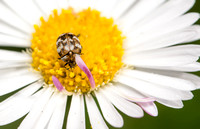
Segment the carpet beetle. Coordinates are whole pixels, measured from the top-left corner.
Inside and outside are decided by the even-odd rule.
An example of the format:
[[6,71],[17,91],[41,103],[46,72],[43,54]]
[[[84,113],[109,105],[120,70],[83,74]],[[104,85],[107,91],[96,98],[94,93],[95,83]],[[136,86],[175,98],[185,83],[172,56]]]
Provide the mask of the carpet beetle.
[[57,49],[57,51],[59,55],[61,60],[62,60],[67,63],[64,65],[69,65],[71,69],[72,68],[75,67],[76,64],[75,59],[75,54],[79,54],[80,56],[82,48],[82,47],[78,38],[79,36],[79,35],[77,36],[71,33],[63,33],[65,34],[61,34],[58,38],[56,43]]

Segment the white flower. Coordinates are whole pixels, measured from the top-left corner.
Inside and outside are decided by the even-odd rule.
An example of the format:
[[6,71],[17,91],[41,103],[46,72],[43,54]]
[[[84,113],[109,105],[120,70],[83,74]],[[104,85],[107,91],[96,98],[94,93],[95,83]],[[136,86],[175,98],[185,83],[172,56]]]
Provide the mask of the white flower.
[[[18,129],[25,129],[32,128],[41,129],[45,128],[52,129],[62,129],[67,101],[71,97],[72,99],[67,119],[67,129],[80,129],[85,128],[85,103],[92,128],[97,129],[101,129],[108,128],[103,118],[110,124],[115,127],[122,127],[124,122],[116,108],[131,117],[139,118],[143,116],[143,110],[153,116],[157,116],[158,112],[154,101],[173,108],[183,108],[182,100],[187,100],[192,99],[193,95],[190,91],[200,88],[200,78],[187,72],[194,72],[200,70],[200,65],[197,61],[200,55],[200,45],[180,45],[200,39],[200,25],[193,25],[200,17],[199,13],[186,13],[194,4],[196,0],[91,0],[18,0],[17,2],[12,0],[2,0],[0,3],[0,45],[3,46],[28,48],[26,52],[20,52],[0,49],[0,73],[1,71],[0,92],[1,96],[19,89],[19,91],[0,103],[0,125],[4,125],[13,122],[27,114]],[[56,43],[50,48],[45,42],[54,42],[55,37],[54,33],[62,34],[63,24],[58,23],[66,23],[68,30],[72,26],[71,31],[75,33],[80,33],[80,39],[83,46],[83,59],[91,72],[97,85],[95,89],[92,88],[88,90],[89,83],[84,74],[82,74],[80,68],[68,69],[63,66],[63,62],[59,63],[58,55],[54,54]],[[56,12],[48,18],[53,9],[58,9],[58,14],[65,14],[70,16],[63,20],[58,18]],[[106,16],[107,18],[98,17],[98,13],[89,9],[84,12],[83,10],[89,8],[99,10],[102,16]],[[113,23],[106,28],[110,22],[109,17],[112,17],[119,30],[113,27]],[[80,18],[83,21],[75,23],[68,23],[72,15],[72,21]],[[74,8],[74,12],[69,9],[62,12],[61,7],[66,9],[70,7]],[[63,90],[59,91],[54,87],[59,84]],[[101,115],[96,103],[98,102],[103,115]],[[112,41],[120,44],[115,44],[100,41]],[[101,19],[96,21],[90,21],[93,17]],[[116,70],[113,74],[106,69],[112,69]],[[114,36],[106,37],[108,32],[114,32],[109,34]],[[56,79],[56,83],[51,80],[51,76]],[[104,53],[96,54],[99,51],[103,52],[104,50],[108,50]],[[123,51],[120,45],[123,40]],[[124,33],[121,37],[119,29]],[[90,74],[86,74],[91,82]],[[39,22],[41,15],[44,19]],[[105,28],[103,25],[104,21],[106,21]],[[33,24],[39,24],[33,28]],[[90,42],[94,44],[85,45]],[[81,17],[86,18],[85,22]],[[87,13],[92,15],[87,17]],[[111,53],[118,56],[109,55]],[[94,24],[86,24],[90,22]],[[124,35],[126,38],[122,40]],[[98,30],[94,27],[99,27]],[[33,51],[30,51],[30,46]],[[80,24],[85,23],[84,26]],[[48,38],[45,39],[46,34]]]

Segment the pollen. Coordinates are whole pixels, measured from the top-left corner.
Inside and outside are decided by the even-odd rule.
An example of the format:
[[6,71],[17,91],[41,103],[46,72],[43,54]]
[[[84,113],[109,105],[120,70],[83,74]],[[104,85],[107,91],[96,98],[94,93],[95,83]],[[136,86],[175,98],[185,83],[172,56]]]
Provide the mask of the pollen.
[[46,84],[53,84],[52,77],[53,76],[57,77],[60,82],[68,92],[77,92],[86,93],[91,91],[91,87],[88,79],[86,75],[77,65],[73,68],[71,68],[63,61],[60,58],[57,51],[56,44],[57,39],[61,34],[66,33],[72,33],[79,36],[80,43],[82,47],[81,57],[91,72],[94,78],[96,85],[96,87],[100,87],[104,84],[109,83],[120,68],[122,67],[123,63],[121,62],[124,51],[122,45],[124,38],[125,38],[122,33],[114,23],[113,18],[108,18],[101,16],[99,11],[88,8],[79,12],[76,12],[71,8],[67,9],[62,9],[59,14],[57,10],[56,10],[46,19],[41,16],[39,25],[34,25],[35,32],[32,35],[32,46],[31,44],[33,63],[32,61],[32,66],[35,70],[39,71],[42,75]]

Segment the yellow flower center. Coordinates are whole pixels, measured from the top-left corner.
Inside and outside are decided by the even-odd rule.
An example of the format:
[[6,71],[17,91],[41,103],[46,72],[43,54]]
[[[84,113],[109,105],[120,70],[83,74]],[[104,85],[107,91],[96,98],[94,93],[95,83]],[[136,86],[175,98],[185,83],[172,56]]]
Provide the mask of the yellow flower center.
[[31,44],[33,63],[32,61],[32,66],[35,70],[40,71],[44,79],[47,84],[53,84],[52,79],[52,75],[56,76],[67,91],[71,92],[75,92],[79,91],[82,93],[88,93],[91,89],[89,81],[86,75],[77,65],[73,68],[68,67],[70,66],[65,66],[66,62],[59,59],[60,57],[57,52],[56,42],[59,35],[69,32],[79,36],[80,43],[82,47],[82,53],[81,57],[91,72],[94,78],[97,87],[107,83],[112,80],[117,71],[121,68],[122,64],[121,60],[124,51],[122,47],[123,40],[124,38],[120,30],[118,30],[117,25],[114,25],[112,17],[110,19],[101,16],[99,11],[95,10],[87,9],[79,12],[75,12],[71,9],[63,9],[59,15],[55,9],[52,15],[49,16],[48,20],[45,21],[43,17],[40,18],[41,24],[39,25],[34,25],[35,31],[32,35],[32,46]]

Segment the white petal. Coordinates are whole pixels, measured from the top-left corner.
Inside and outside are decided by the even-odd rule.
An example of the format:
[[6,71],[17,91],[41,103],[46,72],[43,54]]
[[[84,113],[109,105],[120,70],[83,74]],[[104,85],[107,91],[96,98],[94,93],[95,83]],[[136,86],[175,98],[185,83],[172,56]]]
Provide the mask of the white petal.
[[93,3],[92,7],[93,7],[101,12],[102,15],[107,17],[111,17],[112,16],[112,12],[115,7],[116,4],[117,6],[117,2],[120,2],[117,0],[108,0],[110,1],[106,0],[95,0]]
[[191,72],[195,72],[200,70],[200,63],[196,62],[191,64],[190,64],[179,67],[175,68],[170,69],[172,70],[178,71]]
[[182,98],[180,99],[185,100],[190,100],[194,97],[192,93],[193,92],[187,91],[180,91],[180,94],[182,94]]
[[41,83],[37,82],[35,83],[34,83],[28,86],[22,90],[21,90],[15,94],[11,96],[2,102],[0,104],[0,110],[6,109],[7,108],[11,106],[17,102],[17,101],[22,100],[24,99],[22,98],[27,98],[29,97],[39,89],[42,85]]
[[31,33],[31,26],[27,24],[14,13],[6,7],[1,2],[0,5],[0,13],[1,11],[0,15],[0,19],[6,23],[15,27],[18,28],[18,29],[23,31],[27,33]]
[[54,111],[52,116],[49,122],[48,127],[47,129],[62,129],[62,127],[64,119],[66,106],[67,100],[67,95],[61,95],[60,99],[58,100],[58,104],[56,106],[55,111]]
[[43,110],[45,106],[48,102],[51,96],[53,91],[52,88],[49,87],[44,89],[43,88],[44,92],[40,97],[38,97],[36,101],[32,107],[29,113],[22,122],[18,128],[18,129],[22,129],[33,128],[35,126],[36,122],[39,118],[39,117]]
[[59,94],[55,92],[53,94],[46,105],[45,106],[41,114],[38,119],[36,124],[34,128],[37,129],[44,129],[49,121],[54,111],[56,106],[59,99]]
[[115,19],[117,19],[121,16],[127,11],[128,11],[128,8],[132,7],[136,1],[137,0],[119,0],[117,4],[114,8],[112,12],[112,17]]
[[72,98],[72,102],[71,103],[69,112],[67,122],[67,129],[85,129],[85,113],[84,104],[83,95],[74,94]]
[[17,30],[17,29],[13,27],[8,25],[8,24],[1,22],[0,23],[0,32],[4,34],[10,35],[21,38],[27,38],[28,37],[27,33],[24,33],[19,30]]
[[[16,97],[11,99],[11,96],[10,98],[6,100],[1,103],[0,104],[1,107],[0,112],[0,125],[3,125],[8,124],[15,121],[28,113],[31,107],[35,101],[35,97],[36,98],[40,96],[42,92],[37,92],[36,94],[30,97],[29,95],[29,97],[25,96],[21,96],[21,98],[18,93],[14,95]],[[19,96],[16,96],[17,95]]]
[[154,102],[148,102],[144,103],[136,103],[140,105],[145,112],[152,116],[157,116],[158,115],[158,111],[156,106]]
[[113,92],[118,95],[127,100],[131,102],[151,102],[155,101],[155,98],[154,98],[150,96],[150,97],[146,95],[144,95],[132,88],[122,84],[116,83],[115,82],[113,87],[113,85],[108,85],[110,86],[106,88],[109,88]]
[[147,68],[162,70],[169,70],[174,71],[189,72],[195,72],[200,71],[200,63],[198,62],[193,62],[195,63],[185,64],[187,65],[173,66],[169,66],[159,67],[161,66],[157,67],[159,66],[155,67],[149,67]]
[[188,80],[192,82],[196,85],[196,88],[200,88],[200,77],[192,74],[186,73],[181,73],[183,74],[179,74],[178,77],[180,77],[180,78]]
[[114,83],[114,86],[110,86],[108,87],[112,88],[113,92],[114,92],[122,97],[123,97],[128,100],[134,102],[141,102],[141,99],[148,98],[146,95],[144,95],[136,90],[132,88],[122,84]]
[[177,72],[173,71],[169,71],[163,70],[164,71],[160,70],[145,69],[139,69],[139,70],[153,73],[162,75],[167,76],[169,76],[178,78],[190,81],[196,85],[196,88],[199,88],[200,86],[200,77],[197,76],[189,73]]
[[143,31],[144,33],[147,29],[154,28],[159,25],[162,24],[166,23],[185,13],[186,12],[194,5],[195,1],[196,0],[170,0],[158,8],[154,10],[151,14],[146,17],[132,27],[131,27],[128,29],[134,31],[135,34],[137,34]]
[[34,73],[30,71],[29,71],[26,69],[24,69],[22,73],[23,74],[21,74],[18,76],[17,76],[10,78],[6,78],[0,79],[0,86],[1,84],[0,91],[0,96],[8,93],[18,89],[33,82],[38,80],[39,78],[40,80],[40,76],[37,76],[39,75]]
[[[198,33],[192,30],[189,30],[185,29],[187,30],[182,30],[171,33],[161,36],[143,41],[135,43],[134,41],[128,41],[128,38],[127,40],[127,44],[125,44],[126,49],[127,48],[126,52],[138,52],[148,50],[156,49],[165,47],[178,44],[185,43],[186,43],[192,40],[196,40],[197,35],[199,35]],[[128,45],[129,44],[133,47],[127,47]]]
[[195,34],[196,35],[192,38],[186,41],[188,42],[192,42],[200,39],[200,25],[194,25],[192,26],[185,29],[187,29],[193,31]]
[[197,13],[190,13],[186,14],[182,16],[178,17],[175,19],[163,25],[158,26],[152,30],[146,30],[145,33],[146,34],[154,33],[154,35],[163,35],[163,34],[172,32],[183,29],[192,25],[193,24],[199,19],[200,15]]
[[113,103],[114,106],[127,115],[131,117],[134,117],[139,118],[143,116],[143,112],[141,108],[137,105],[131,102],[126,100],[113,92],[109,88],[105,88],[101,90],[100,89],[100,93],[104,94],[109,101]]
[[10,8],[20,16],[26,21],[32,25],[36,24],[36,22],[37,24],[39,20],[42,15],[42,14],[38,8],[37,8],[32,0],[18,0],[18,2],[13,2],[13,0],[3,0]]
[[3,34],[0,34],[0,45],[3,46],[8,46],[23,47],[30,47],[30,41],[26,39],[20,38],[15,37]]
[[89,115],[89,119],[92,127],[92,129],[108,129],[108,128],[104,121],[94,100],[92,97],[93,96],[85,96],[86,100],[87,110]]
[[24,100],[19,101],[16,103],[14,104],[18,104],[16,106],[10,105],[14,107],[9,107],[0,112],[0,125],[3,125],[8,124],[15,121],[16,120],[20,118],[26,114],[30,109],[34,101],[34,100],[29,99],[27,98],[22,99]]
[[18,76],[20,76],[27,73],[29,71],[28,68],[20,68],[16,69],[12,68],[14,69],[1,69],[0,71],[2,74],[0,76],[1,81],[2,80],[15,77]]
[[12,61],[10,62],[3,62],[1,63],[0,61],[0,70],[5,70],[9,69],[16,70],[18,68],[25,68],[29,66],[30,66],[30,64],[23,62],[24,63],[20,62],[17,62],[13,61],[15,62]]
[[[69,0],[69,6],[70,6],[76,9],[77,11],[83,9],[88,9],[86,8],[91,7],[92,1],[93,0],[84,0],[84,2],[83,2],[80,0]],[[93,3],[98,1],[99,0],[94,0]]]
[[[157,44],[153,42],[160,42],[161,42],[161,46],[163,44],[168,41],[169,42],[171,42],[167,44],[172,45],[178,43],[188,42],[190,40],[197,40],[197,36],[199,36],[200,27],[196,26],[197,25],[189,27],[199,19],[199,14],[197,13],[189,13],[179,17],[168,23],[160,25],[153,29],[147,30],[144,31],[146,32],[143,32],[135,34],[130,34],[130,36],[127,36],[127,42],[125,45],[125,46],[128,50],[130,47],[137,49],[137,47],[141,48],[144,46],[145,48],[149,47],[147,46],[154,47],[154,45],[160,45],[157,43]],[[190,34],[190,36],[186,38],[186,37],[183,36],[187,34]],[[172,35],[177,35],[180,36],[176,38]],[[169,36],[173,36],[175,38],[173,38]],[[164,43],[162,43],[161,41],[165,42]],[[177,39],[178,41],[174,40]],[[174,44],[173,43],[172,41],[174,41]]]
[[60,8],[65,8],[66,9],[69,5],[68,0],[57,0],[58,6]]
[[115,81],[117,81],[128,86],[133,88],[137,90],[142,93],[155,97],[169,100],[177,100],[182,99],[186,97],[185,94],[185,92],[174,89],[173,88],[163,87],[162,86],[150,83],[135,78],[122,75],[118,75],[115,79]]
[[143,51],[144,52],[129,53],[124,56],[124,62],[128,64],[131,64],[135,66],[146,67],[165,66],[181,66],[189,64],[197,61],[200,54],[200,47],[197,45],[183,45],[181,46],[175,46],[173,47],[163,48],[155,50]]
[[27,62],[31,61],[31,56],[27,54],[19,52],[6,50],[0,50],[0,56],[1,54],[0,59],[0,61],[14,61],[21,62],[19,61],[23,62]]
[[[114,86],[108,86],[113,89],[112,90],[112,91],[130,101],[137,102],[146,102],[144,101],[135,101],[135,99],[138,100],[146,98],[151,98],[153,101],[153,97],[156,100],[160,98],[150,96],[146,94],[141,91],[142,92],[138,92],[137,89],[134,88],[126,85],[124,85],[120,83],[115,83]],[[178,93],[180,97],[181,95],[182,100],[189,100],[193,98],[193,94],[191,92],[187,91],[177,91],[176,89],[177,95]]]
[[121,116],[111,103],[112,102],[110,102],[103,96],[104,95],[98,92],[95,92],[95,94],[99,103],[102,113],[105,119],[108,123],[114,127],[118,127],[118,128],[122,127],[124,122],[123,123],[123,118]]
[[[194,23],[199,19],[199,14],[197,13],[190,13],[179,17],[165,24],[161,24],[161,25],[155,27],[155,28],[139,32],[130,33],[127,37],[130,37],[131,41],[130,43],[126,45],[127,48],[131,46],[133,47],[135,45],[139,45],[143,42],[147,41],[147,40],[162,36],[166,35],[167,34],[171,34],[169,33],[180,31],[179,33],[182,31],[180,30],[184,31],[184,29],[190,26]],[[133,44],[133,40],[137,41],[137,42]]]
[[158,58],[159,57],[158,55],[164,56],[179,55],[187,54],[189,55],[200,56],[200,45],[178,45],[180,46],[175,46],[164,48],[159,49],[155,50],[144,51],[142,52],[133,53],[127,56],[133,57],[137,57],[137,55],[140,56],[144,56],[145,54],[147,55],[156,56],[156,54]]
[[191,82],[183,79],[171,77],[170,76],[166,76],[158,74],[146,72],[139,71],[137,70],[133,70],[125,69],[119,73],[123,74],[124,74],[124,75],[133,77],[139,79],[149,82],[160,85],[161,86],[174,88],[176,89],[188,91],[193,90],[195,89],[195,85]]
[[[159,69],[159,67],[166,67],[170,68],[171,67],[175,67],[187,65],[195,62],[199,59],[198,56],[195,56],[186,54],[178,55],[174,55],[174,56],[169,53],[168,53],[169,55],[154,55],[148,54],[142,53],[144,54],[136,55],[131,57],[127,57],[123,59],[123,63],[137,67],[151,68],[155,68]],[[164,52],[160,54],[165,54]]]
[[143,18],[145,17],[165,1],[166,0],[141,0],[137,1],[133,7],[132,7],[128,13],[126,13],[125,17],[123,17],[124,22],[123,31],[124,32],[126,32],[129,28],[130,30],[130,27],[139,21]]
[[[168,30],[169,27],[165,29],[163,28],[161,31],[157,32],[150,32],[146,34],[148,35],[144,35],[142,32],[142,35],[138,36],[137,34],[137,36],[135,35],[133,36],[129,35],[125,45],[124,46],[125,48],[130,49],[131,49],[138,46],[143,43],[153,41],[159,38],[163,38],[167,39],[168,37],[170,40],[169,36],[173,34],[176,35],[181,34],[179,33],[183,33],[183,34],[179,36],[184,36],[185,33],[190,33],[190,37],[187,38],[189,39],[181,40],[181,42],[185,43],[194,41],[200,39],[200,26],[198,25],[191,25],[193,26],[186,27],[182,29],[172,31]],[[183,37],[182,37],[183,39],[185,38]],[[172,28],[173,29],[176,27]],[[177,40],[175,43],[176,44]],[[181,23],[180,25],[182,25]],[[137,37],[134,37],[135,36]]]
[[46,15],[47,13],[47,16],[52,13],[53,10],[58,8],[58,4],[57,4],[56,0],[34,0],[34,2],[38,5],[41,10],[45,12]]
[[183,104],[181,100],[170,101],[168,100],[161,99],[157,99],[158,102],[164,105],[172,108],[175,108],[180,109],[178,108],[183,108],[184,105]]

